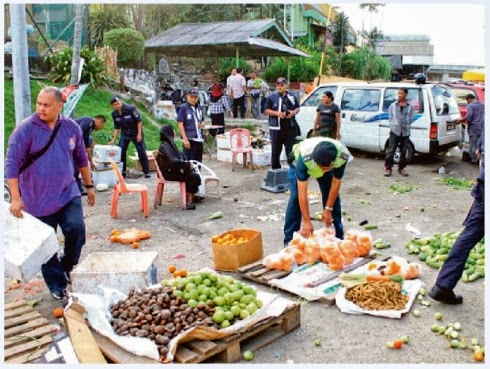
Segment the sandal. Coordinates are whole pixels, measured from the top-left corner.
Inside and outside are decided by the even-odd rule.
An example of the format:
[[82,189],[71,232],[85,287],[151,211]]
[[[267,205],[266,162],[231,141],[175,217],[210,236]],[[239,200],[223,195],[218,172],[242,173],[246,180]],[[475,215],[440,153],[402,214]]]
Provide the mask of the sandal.
[[392,174],[392,170],[390,168],[386,168],[384,174],[385,177],[390,177]]
[[195,210],[196,208],[195,204],[191,203],[190,204],[186,204],[186,210]]

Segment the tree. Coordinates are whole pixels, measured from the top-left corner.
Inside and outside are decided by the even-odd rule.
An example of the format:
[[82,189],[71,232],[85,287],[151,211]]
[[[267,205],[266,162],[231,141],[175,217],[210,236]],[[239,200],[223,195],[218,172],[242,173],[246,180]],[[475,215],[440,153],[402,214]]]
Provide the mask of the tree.
[[332,33],[332,42],[335,49],[339,53],[344,54],[346,50],[345,48],[348,44],[349,22],[349,18],[344,12],[340,12],[334,19],[332,27],[333,28]]
[[91,45],[94,47],[102,46],[104,34],[108,31],[117,28],[129,28],[131,25],[127,13],[127,5],[109,5],[105,4],[103,5],[94,5],[89,16],[89,27],[91,31]]
[[369,13],[377,13],[379,7],[383,7],[386,5],[382,3],[362,3],[358,6],[363,10],[362,26],[361,33],[361,48],[364,44],[364,36],[365,32],[364,27],[364,17],[365,13],[364,10],[366,10],[366,8]]
[[378,42],[383,40],[384,39],[384,35],[382,31],[376,27],[375,27],[369,31],[364,31],[363,38],[367,39],[367,46],[373,50],[374,50]]

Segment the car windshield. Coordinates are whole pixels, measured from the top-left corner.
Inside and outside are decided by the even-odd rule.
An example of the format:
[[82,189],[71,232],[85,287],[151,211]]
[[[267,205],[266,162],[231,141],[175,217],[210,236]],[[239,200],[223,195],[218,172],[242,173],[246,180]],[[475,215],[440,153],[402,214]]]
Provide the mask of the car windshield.
[[459,109],[455,99],[450,88],[445,86],[439,85],[433,85],[432,88],[432,93],[434,98],[434,102],[437,114],[440,115],[454,114],[459,113]]
[[325,87],[320,87],[315,90],[301,105],[304,106],[318,106],[319,103],[324,92],[329,91],[335,96],[337,90],[337,86],[323,86]]

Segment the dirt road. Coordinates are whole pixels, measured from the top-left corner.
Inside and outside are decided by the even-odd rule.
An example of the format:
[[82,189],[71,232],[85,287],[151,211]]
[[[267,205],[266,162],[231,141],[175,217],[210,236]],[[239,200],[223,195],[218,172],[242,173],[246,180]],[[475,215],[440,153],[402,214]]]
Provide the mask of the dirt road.
[[[88,239],[82,258],[95,251],[158,251],[157,266],[160,280],[168,277],[167,267],[171,262],[190,271],[213,266],[210,236],[235,228],[245,227],[261,230],[265,255],[278,251],[282,247],[284,214],[288,197],[286,193],[275,194],[259,189],[268,167],[252,171],[238,167],[236,172],[231,172],[231,164],[218,162],[205,156],[205,162],[220,176],[223,195],[221,200],[213,196],[216,190],[213,183],[208,186],[206,200],[193,211],[180,211],[178,185],[172,182],[165,191],[163,205],[150,211],[150,215],[146,220],[138,210],[140,199],[136,196],[122,196],[120,202],[120,217],[115,220],[110,218],[111,192],[97,193],[97,205],[93,208],[85,208]],[[450,349],[446,339],[431,332],[435,311],[441,312],[444,317],[443,323],[458,321],[462,324],[462,335],[484,339],[484,279],[471,283],[460,283],[456,289],[465,297],[461,306],[446,306],[433,301],[429,307],[415,306],[422,312],[419,317],[408,314],[400,319],[392,319],[342,314],[337,307],[314,302],[302,305],[301,327],[257,352],[253,363],[283,363],[290,358],[296,363],[348,363],[352,364],[381,363],[473,363],[470,350]],[[405,254],[404,243],[414,236],[405,230],[407,223],[420,230],[425,237],[434,233],[459,230],[472,200],[468,190],[454,189],[440,181],[444,176],[475,179],[479,168],[460,161],[459,157],[419,158],[406,169],[411,176],[404,178],[395,174],[389,178],[383,177],[383,157],[354,152],[354,160],[348,165],[341,189],[345,229],[359,228],[358,223],[363,220],[379,225],[372,233],[374,238],[380,238],[391,243],[393,247],[381,251],[383,255],[398,255],[417,262],[416,257]],[[135,227],[152,231],[152,238],[142,242],[139,250],[108,242],[107,238],[113,228]],[[43,293],[27,295],[29,299],[39,300],[38,310],[48,318],[52,318],[52,310],[57,304],[44,288]],[[401,350],[388,350],[384,343],[402,335],[410,335],[411,341]],[[422,263],[422,281],[430,288],[438,271]],[[389,188],[392,184],[413,185],[413,189],[407,193],[395,195]],[[132,181],[144,183],[150,188],[150,203],[153,203],[153,192],[156,179],[154,174],[151,179],[138,178]],[[21,288],[4,293],[6,303],[22,295]],[[223,212],[222,219],[208,220],[208,216],[219,210]],[[320,210],[321,204],[311,205],[312,213]],[[443,164],[447,174],[438,174],[437,170]],[[317,183],[311,182],[311,191],[318,191]],[[185,254],[185,259],[171,259],[178,254]],[[321,346],[314,346],[314,339],[321,339]],[[271,291],[268,287],[257,285],[259,289]],[[293,299],[291,294],[276,292]],[[323,226],[319,221],[315,227]]]

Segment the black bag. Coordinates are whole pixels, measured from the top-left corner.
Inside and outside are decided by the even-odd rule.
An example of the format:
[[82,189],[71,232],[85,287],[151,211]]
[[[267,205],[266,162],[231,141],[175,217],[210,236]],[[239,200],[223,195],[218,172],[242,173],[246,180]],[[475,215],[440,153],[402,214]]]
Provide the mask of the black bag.
[[30,157],[28,157],[24,163],[22,165],[19,170],[19,175],[31,165],[38,159],[49,149],[53,142],[61,126],[61,121],[54,129],[50,136],[50,137],[46,145],[40,150]]
[[256,99],[258,99],[260,96],[260,92],[253,92],[255,93],[251,93],[251,98]]

